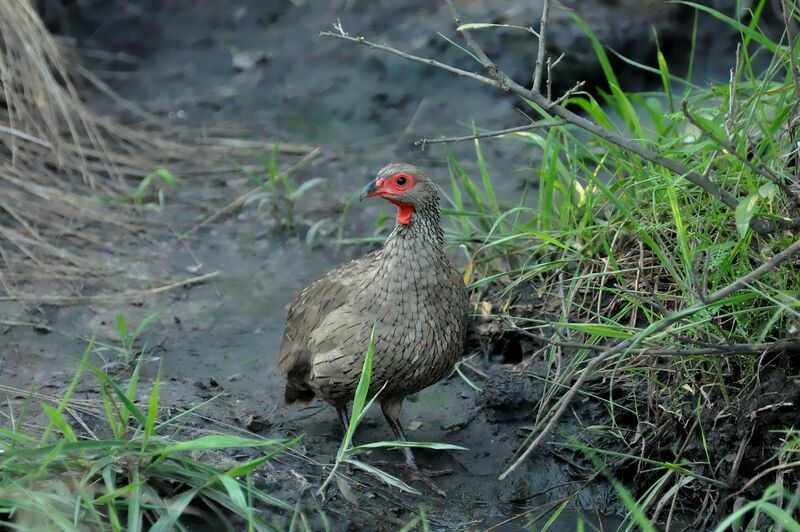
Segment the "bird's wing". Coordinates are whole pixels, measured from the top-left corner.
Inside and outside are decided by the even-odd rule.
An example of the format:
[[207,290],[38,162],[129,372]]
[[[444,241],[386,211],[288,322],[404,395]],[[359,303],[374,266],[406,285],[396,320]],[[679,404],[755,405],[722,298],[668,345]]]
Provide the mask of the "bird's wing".
[[332,270],[303,290],[293,302],[288,313],[278,364],[278,371],[283,374],[301,374],[304,378],[311,369],[313,354],[309,348],[309,344],[312,334],[330,313],[346,304],[351,297],[357,297],[358,283],[372,262],[374,252]]

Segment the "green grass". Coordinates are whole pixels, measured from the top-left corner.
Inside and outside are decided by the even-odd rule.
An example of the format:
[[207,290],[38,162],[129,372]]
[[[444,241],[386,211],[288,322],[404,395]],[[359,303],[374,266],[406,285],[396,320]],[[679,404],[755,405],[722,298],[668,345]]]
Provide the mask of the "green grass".
[[[273,219],[278,226],[287,231],[294,231],[296,224],[295,205],[299,199],[311,189],[327,183],[326,178],[316,177],[297,185],[293,179],[279,168],[277,158],[280,146],[276,145],[273,149],[268,160],[259,160],[266,169],[267,174],[263,175],[237,162],[235,163],[243,174],[261,189],[253,194],[248,195],[244,204],[246,206],[254,205],[261,211],[266,211]],[[314,225],[309,231],[309,244],[311,244],[316,230]]]
[[135,359],[138,353],[147,352],[148,348],[146,344],[137,350],[136,343],[140,336],[148,326],[161,312],[154,312],[145,317],[135,326],[133,330],[129,330],[128,324],[124,314],[118,313],[115,318],[119,337],[119,346],[109,345],[102,346],[113,352],[118,353],[126,364],[131,364]]
[[[587,25],[574,19],[589,35],[606,78],[607,90],[572,95],[567,104],[597,123],[705,175],[740,199],[736,209],[731,209],[685,179],[569,125],[512,134],[494,142],[523,142],[536,157],[529,174],[539,185],[513,204],[499,202],[477,140],[473,174],[451,156],[447,240],[467,247],[470,260],[467,268],[476,297],[502,300],[495,317],[537,336],[586,344],[563,359],[558,345],[545,346],[545,399],[534,416],[538,429],[547,422],[546,413],[597,351],[593,347],[644,334],[637,346],[608,361],[597,375],[610,422],[583,435],[587,452],[638,478],[634,486],[651,486],[643,493],[629,491],[623,478],[613,484],[637,528],[654,516],[662,522],[685,505],[696,510],[702,502],[695,494],[706,488],[715,507],[733,509],[728,493],[755,479],[739,494],[748,510],[733,512],[754,528],[772,519],[772,526],[796,527],[800,504],[788,487],[800,479],[800,465],[778,449],[782,441],[796,454],[796,434],[789,425],[771,424],[748,406],[768,368],[791,378],[799,368],[789,355],[758,356],[724,353],[713,355],[694,353],[705,346],[772,342],[798,334],[800,273],[788,264],[714,305],[708,305],[662,332],[650,335],[644,331],[673,313],[703,302],[704,296],[733,282],[791,244],[797,238],[786,230],[759,237],[748,226],[754,215],[778,221],[798,215],[792,200],[767,178],[774,175],[789,182],[799,179],[797,169],[790,166],[795,140],[788,125],[798,118],[796,85],[790,73],[788,47],[762,33],[758,19],[765,2],[757,2],[750,20],[732,21],[707,7],[695,7],[736,27],[744,43],[734,83],[714,83],[701,87],[676,77],[659,52],[656,68],[646,67],[663,88],[658,91],[631,93],[621,87],[608,56]],[[719,440],[714,432],[744,411],[751,413],[747,426],[759,431],[759,444],[776,452],[745,461],[729,486],[731,452],[735,456],[740,441]],[[514,307],[519,294],[535,293],[542,307],[532,314]],[[683,350],[682,356],[655,357],[647,351],[667,348]],[[754,71],[754,54],[772,57],[764,72]],[[532,106],[529,113],[537,119],[552,118],[543,109]],[[700,130],[680,111],[681,99]],[[637,434],[647,445],[631,443],[631,434]],[[789,419],[792,407],[783,406],[783,419]],[[773,489],[781,480],[788,491]],[[598,392],[583,392],[594,400]]]
[[175,175],[167,168],[157,168],[142,179],[134,192],[129,195],[121,195],[110,197],[103,197],[97,198],[102,202],[114,204],[125,204],[132,205],[137,212],[150,211],[160,212],[164,208],[166,201],[166,191],[179,187],[179,182]]
[[[648,529],[656,522],[674,524],[687,514],[699,518],[692,526],[726,525],[726,513],[750,529],[796,527],[800,496],[788,489],[800,480],[795,433],[790,421],[795,405],[790,395],[782,406],[753,398],[779,397],[783,388],[768,381],[795,378],[800,369],[790,354],[703,353],[708,346],[765,344],[796,336],[800,322],[799,275],[790,262],[712,305],[704,297],[744,276],[795,241],[795,234],[785,230],[757,236],[749,226],[754,218],[783,222],[798,216],[794,197],[781,186],[800,180],[800,170],[790,165],[797,141],[792,125],[798,120],[797,85],[791,74],[792,60],[800,64],[800,54],[762,32],[760,19],[767,2],[759,1],[737,21],[696,3],[695,34],[698,16],[713,16],[738,30],[743,44],[732,82],[699,83],[678,77],[659,50],[653,68],[622,58],[652,76],[661,89],[637,93],[625,91],[604,48],[581,19],[573,18],[589,37],[605,77],[606,87],[573,95],[565,104],[590,120],[708,178],[738,199],[733,209],[680,176],[570,125],[510,134],[495,142],[521,142],[529,147],[535,161],[519,201],[501,202],[477,139],[473,172],[449,154],[450,185],[445,194],[448,242],[463,246],[467,260],[465,275],[477,300],[491,300],[495,320],[523,339],[536,337],[546,362],[544,397],[533,415],[534,434],[548,422],[549,410],[602,347],[633,337],[635,345],[605,362],[580,397],[604,405],[609,419],[578,434],[579,447],[604,472],[628,511],[628,528]],[[391,224],[387,217],[378,221],[374,236],[346,241],[379,241]],[[546,110],[529,103],[532,120],[553,118]],[[537,311],[516,302],[533,294]],[[664,330],[657,328],[677,313],[683,318]],[[494,25],[477,23],[468,27],[491,31]],[[731,463],[740,448],[753,451]],[[558,342],[583,345],[563,350]],[[665,348],[680,354],[654,355]]]
[[422,448],[436,450],[467,450],[455,445],[433,442],[395,441],[381,441],[353,446],[353,437],[365,414],[378,398],[387,383],[380,384],[380,388],[376,391],[372,388],[372,395],[370,391],[373,358],[375,351],[375,324],[373,326],[368,347],[366,351],[358,384],[354,395],[349,426],[342,440],[334,462],[330,469],[328,476],[317,491],[320,497],[325,498],[327,487],[335,479],[340,491],[348,501],[354,504],[358,502],[347,482],[347,478],[338,473],[341,466],[346,464],[358,468],[389,486],[397,488],[404,492],[418,495],[421,493],[400,479],[357,458],[358,455],[366,454],[375,449],[398,448],[403,447]]
[[[120,382],[89,361],[96,344],[93,337],[84,351],[74,378],[59,399],[31,393],[20,407],[15,408],[9,403],[10,426],[0,428],[0,522],[13,530],[186,530],[188,517],[215,522],[228,529],[271,530],[280,528],[271,522],[279,514],[291,515],[295,508],[289,503],[253,486],[250,474],[277,456],[288,451],[298,440],[265,439],[218,433],[200,434],[187,423],[194,414],[210,404],[212,400],[176,414],[168,414],[159,405],[161,382],[160,371],[143,401],[136,400],[141,391],[141,369],[147,353],[142,353],[128,377]],[[257,456],[224,470],[210,464],[200,458],[205,452],[252,448]],[[74,392],[79,384],[93,386],[100,390],[101,402],[76,399]],[[132,343],[119,348],[130,352]]]
[[[302,438],[275,439],[229,434],[225,430],[201,431],[192,427],[191,419],[213,405],[217,396],[176,414],[173,406],[160,404],[161,371],[146,385],[142,379],[143,366],[152,362],[146,346],[138,347],[136,340],[159,313],[148,315],[131,331],[123,314],[116,317],[120,345],[99,344],[93,336],[79,359],[75,375],[59,398],[4,387],[26,398],[22,405],[9,405],[10,427],[0,427],[0,524],[19,530],[189,530],[191,519],[229,530],[282,530],[288,519],[288,529],[310,530],[314,526],[298,501],[287,501],[254,486],[251,475],[272,460],[290,452],[289,460],[297,460],[299,454],[291,449]],[[418,491],[396,477],[358,458],[376,450],[407,446],[437,450],[464,450],[459,446],[430,442],[377,441],[353,446],[354,433],[381,392],[369,389],[375,344],[373,330],[354,401],[350,426],[330,467],[328,478],[318,490],[323,499],[330,480],[335,480],[341,494],[350,502],[357,501],[349,478],[340,472],[342,465],[354,466],[385,485],[418,495]],[[110,352],[119,355],[125,370],[114,376],[90,362],[91,356]],[[216,451],[229,457],[235,450],[251,449],[255,456],[223,469],[207,462]],[[79,385],[99,390],[100,400],[77,399],[74,394]],[[409,525],[429,529],[424,509]],[[326,514],[320,513],[319,520],[328,528]]]

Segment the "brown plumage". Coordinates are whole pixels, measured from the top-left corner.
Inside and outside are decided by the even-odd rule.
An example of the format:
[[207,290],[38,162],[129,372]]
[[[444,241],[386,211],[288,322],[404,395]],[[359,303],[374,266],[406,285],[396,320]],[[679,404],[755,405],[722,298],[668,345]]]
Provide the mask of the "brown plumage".
[[[418,169],[408,164],[390,164],[380,171],[374,181],[367,185],[361,197],[383,197],[398,206],[398,221],[383,247],[334,269],[302,291],[292,304],[288,314],[278,366],[279,372],[287,375],[285,401],[309,400],[318,395],[336,407],[343,425],[347,424],[347,404],[354,398],[374,322],[376,335],[370,393],[374,394],[384,386],[379,398],[383,412],[396,437],[406,440],[399,419],[403,398],[436,382],[448,374],[461,354],[467,325],[468,295],[461,276],[443,250],[443,233],[440,223],[439,199],[434,183]],[[419,471],[409,448],[403,448],[409,475],[423,481],[440,494],[445,494]]]

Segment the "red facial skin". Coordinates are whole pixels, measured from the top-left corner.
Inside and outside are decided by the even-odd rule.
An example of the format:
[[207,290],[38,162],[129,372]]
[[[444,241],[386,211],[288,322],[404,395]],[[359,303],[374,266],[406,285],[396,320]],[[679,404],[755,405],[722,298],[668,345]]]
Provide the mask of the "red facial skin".
[[397,206],[398,210],[397,215],[397,219],[399,223],[406,225],[410,224],[414,210],[414,205],[401,201],[400,196],[412,188],[415,184],[414,176],[408,173],[400,172],[385,178],[375,180],[376,190],[366,197],[382,197]]

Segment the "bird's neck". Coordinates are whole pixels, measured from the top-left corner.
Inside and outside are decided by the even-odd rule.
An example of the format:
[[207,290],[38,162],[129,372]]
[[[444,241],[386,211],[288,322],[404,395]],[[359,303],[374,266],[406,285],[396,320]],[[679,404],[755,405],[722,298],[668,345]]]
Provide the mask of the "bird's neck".
[[384,249],[388,253],[405,250],[411,248],[422,248],[443,253],[444,245],[444,237],[441,224],[438,204],[435,208],[419,209],[412,212],[409,224],[398,220],[392,232],[384,245]]

